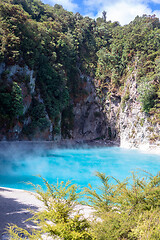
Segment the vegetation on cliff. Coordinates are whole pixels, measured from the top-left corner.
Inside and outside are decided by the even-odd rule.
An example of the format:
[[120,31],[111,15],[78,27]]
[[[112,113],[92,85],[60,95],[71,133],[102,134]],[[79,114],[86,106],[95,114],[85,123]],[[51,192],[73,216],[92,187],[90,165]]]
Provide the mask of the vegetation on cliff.
[[[95,20],[88,17],[83,17],[78,13],[74,14],[63,9],[63,7],[57,4],[53,7],[44,4],[38,0],[0,0],[0,111],[0,125],[1,131],[11,130],[15,125],[18,122],[22,129],[21,133],[22,137],[27,136],[31,139],[34,132],[38,131],[43,131],[51,125],[53,125],[53,135],[59,134],[62,130],[62,136],[70,136],[69,132],[73,127],[73,114],[68,114],[67,109],[72,109],[73,105],[80,95],[84,96],[83,89],[80,90],[81,82],[85,80],[80,78],[80,72],[85,76],[89,76],[94,79],[96,90],[101,102],[115,94],[121,98],[128,74],[134,73],[137,83],[137,87],[139,94],[139,100],[142,105],[142,109],[145,113],[155,115],[155,121],[159,121],[160,117],[159,107],[160,101],[160,87],[159,83],[160,73],[159,69],[160,63],[160,24],[159,19],[154,16],[147,16],[137,17],[129,24],[122,27],[116,22],[107,21],[104,16]],[[31,94],[30,81],[30,76],[17,72],[11,75],[11,67],[17,65],[24,69],[27,65],[33,73],[36,80],[34,93]],[[25,97],[30,96],[30,106],[26,109]],[[43,107],[43,113],[34,117],[32,113],[36,111],[40,112]],[[18,95],[14,96],[16,90]],[[124,98],[123,103],[128,99]],[[65,122],[67,127],[63,126]]]

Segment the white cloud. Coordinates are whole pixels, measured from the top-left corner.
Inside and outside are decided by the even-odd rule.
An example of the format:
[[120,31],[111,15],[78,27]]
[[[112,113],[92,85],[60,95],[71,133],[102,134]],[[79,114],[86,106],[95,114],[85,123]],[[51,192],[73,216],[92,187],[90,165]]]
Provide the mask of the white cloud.
[[[127,24],[134,19],[137,15],[141,16],[144,14],[151,15],[156,14],[156,16],[160,16],[160,11],[155,11],[153,12],[147,5],[147,1],[141,0],[98,0],[85,0],[85,4],[88,8],[88,12],[91,12],[93,8],[96,9],[97,7],[98,14],[94,17],[101,17],[104,10],[107,12],[107,20],[116,21],[120,22],[121,25],[123,25]],[[151,0],[155,2],[160,2],[160,0]]]
[[43,0],[43,2],[47,4],[48,3],[52,5],[57,4],[62,5],[64,9],[69,10],[67,11],[72,11],[74,12],[78,10],[78,5],[71,0]]
[[85,0],[83,1],[86,6],[90,7],[95,9],[95,8],[99,7],[104,4],[104,1],[102,0]]
[[157,18],[158,17],[160,20],[160,10],[157,10],[152,13],[155,14]]
[[160,0],[152,0],[152,2],[159,4],[160,4]]

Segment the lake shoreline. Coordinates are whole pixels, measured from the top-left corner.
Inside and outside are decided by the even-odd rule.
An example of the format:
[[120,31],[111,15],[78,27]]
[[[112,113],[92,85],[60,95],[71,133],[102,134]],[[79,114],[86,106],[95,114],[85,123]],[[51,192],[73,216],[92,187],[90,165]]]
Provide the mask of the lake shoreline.
[[92,147],[116,147],[114,146],[120,147],[120,143],[118,141],[114,141],[106,140],[108,141],[102,140],[85,140],[77,139],[75,140],[69,139],[65,140],[62,140],[57,142],[55,141],[0,141],[0,145],[7,145],[5,144],[13,145],[11,144],[19,145],[23,145],[34,146],[40,145],[45,146],[51,148],[69,148]]
[[145,154],[153,154],[160,155],[160,146],[144,144],[141,144],[137,147],[133,147],[128,145],[127,143],[122,145],[119,141],[103,140],[84,140],[78,139],[76,140],[69,139],[65,140],[62,140],[58,142],[52,141],[0,141],[0,148],[2,147],[7,148],[9,144],[11,147],[12,145],[18,147],[25,147],[34,148],[38,147],[42,148],[44,147],[49,150],[52,149],[73,149],[73,148],[77,149],[81,148],[85,149],[90,148],[96,148],[113,147],[117,147],[122,149],[126,149],[135,150],[139,151]]

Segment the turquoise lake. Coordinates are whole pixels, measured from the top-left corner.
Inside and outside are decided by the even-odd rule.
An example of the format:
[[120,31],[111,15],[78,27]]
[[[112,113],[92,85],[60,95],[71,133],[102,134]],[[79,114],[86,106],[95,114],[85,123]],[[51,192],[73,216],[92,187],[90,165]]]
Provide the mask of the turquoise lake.
[[31,186],[25,184],[27,182],[31,182],[35,184],[42,184],[41,179],[36,175],[40,175],[43,177],[50,183],[56,184],[57,180],[62,181],[72,180],[73,183],[76,183],[82,187],[87,186],[89,182],[94,187],[99,186],[99,181],[95,176],[95,172],[98,171],[122,180],[130,175],[132,171],[136,171],[142,169],[155,175],[160,169],[160,155],[145,154],[136,150],[128,150],[116,147],[88,148],[55,149],[47,148],[40,146],[33,147],[13,146],[12,145],[8,147],[5,144],[5,147],[1,146],[0,153],[0,186],[21,189],[32,190]]

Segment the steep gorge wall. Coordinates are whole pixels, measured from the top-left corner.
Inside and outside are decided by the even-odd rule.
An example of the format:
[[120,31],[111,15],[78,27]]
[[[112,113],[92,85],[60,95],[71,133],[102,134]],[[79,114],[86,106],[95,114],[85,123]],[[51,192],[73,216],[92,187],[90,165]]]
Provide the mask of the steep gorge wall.
[[68,12],[61,6],[57,4],[53,7],[44,4],[37,0],[5,1],[0,6],[0,28],[2,33],[0,37],[0,140],[35,140],[58,141],[62,139],[84,142],[91,141],[111,142],[119,144],[123,147],[140,148],[158,148],[160,139],[159,127],[160,121],[160,26],[159,20],[155,15],[149,16],[136,17],[131,23],[122,27],[116,22],[107,21],[103,18],[92,19],[88,17],[84,17],[77,13]]
[[[59,119],[57,123],[59,130],[59,134],[54,134],[53,130],[55,125],[54,121],[50,119],[45,108],[45,118],[48,122],[48,126],[41,130],[38,126],[38,116],[39,112],[35,112],[34,115],[37,115],[37,126],[32,124],[34,120],[35,116],[33,116],[33,99],[36,99],[37,103],[44,106],[44,102],[43,98],[40,93],[39,89],[36,83],[36,75],[34,71],[29,69],[27,65],[22,67],[23,66],[15,65],[9,66],[1,62],[0,67],[0,75],[2,80],[5,73],[5,84],[11,86],[15,80],[22,92],[23,106],[23,113],[21,117],[16,117],[12,123],[5,122],[1,123],[0,130],[0,140],[30,140],[34,141],[37,140],[54,141],[58,142],[63,139],[61,132],[62,113],[60,114]],[[81,83],[79,87],[77,99],[70,100],[74,102],[73,107],[73,125],[70,131],[69,137],[66,139],[71,139],[79,141],[92,141],[97,140],[110,139],[108,132],[107,120],[104,113],[102,111],[102,107],[99,102],[93,82],[92,78],[81,73],[80,74]]]
[[[37,124],[34,129],[30,129],[34,133],[30,136],[24,132],[30,128],[28,127],[33,123],[33,118],[31,113],[30,108],[33,103],[33,95],[36,100],[38,104],[43,104],[43,100],[40,94],[40,92],[36,85],[36,77],[34,71],[29,69],[27,65],[23,66],[15,65],[9,66],[4,63],[0,63],[0,78],[3,79],[5,74],[5,84],[9,89],[15,81],[21,90],[23,106],[23,111],[22,116],[18,116],[14,118],[14,121],[6,119],[3,120],[0,125],[0,140],[13,140],[11,141],[18,140],[53,140],[52,131],[53,127],[53,123],[50,119],[46,111],[44,110],[45,119],[48,121],[48,126],[42,131],[40,131]],[[38,118],[38,111],[37,113],[36,112]],[[9,94],[12,95],[12,92]],[[8,107],[6,104],[6,108]]]
[[[159,122],[154,121],[154,116],[150,113],[145,113],[142,109],[137,88],[137,73],[135,69],[133,72],[128,75],[122,93],[115,92],[111,94],[102,101],[98,95],[96,89],[96,84],[94,79],[81,73],[80,74],[81,83],[79,87],[79,95],[73,100],[73,125],[70,131],[70,137],[66,138],[81,142],[94,141],[100,140],[105,142],[109,140],[113,142],[113,144],[119,144],[125,148],[139,148],[143,150],[160,150],[160,127]],[[37,127],[29,138],[25,133],[24,129],[32,123],[32,117],[29,112],[30,107],[32,103],[33,95],[39,104],[43,104],[43,99],[37,86],[36,85],[36,77],[34,71],[29,69],[27,66],[23,67],[18,65],[10,66],[6,66],[2,63],[0,66],[0,74],[7,73],[7,80],[9,84],[19,78],[29,78],[26,82],[18,83],[22,90],[23,101],[24,107],[23,112],[23,116],[21,119],[17,118],[12,125],[12,128],[5,125],[1,126],[0,136],[0,140],[32,140],[59,141],[63,139],[61,132],[61,115],[59,119],[59,125],[60,131],[58,135],[53,134],[54,122],[49,117],[45,110],[45,117],[48,122],[47,128],[41,130]]]
[[84,95],[82,98],[82,94],[79,99],[75,99],[75,102],[73,110],[74,117],[73,136],[72,134],[73,139],[88,141],[101,140],[105,139],[109,139],[107,118],[102,110],[103,110],[96,93],[96,89],[95,88],[93,79],[91,77],[81,74],[82,85],[82,89],[84,93]]
[[[114,91],[110,93],[106,90],[104,93],[105,98],[101,99],[97,96],[96,91],[95,91],[95,95],[100,107],[100,113],[103,113],[103,117],[105,124],[101,124],[102,128],[105,133],[104,140],[108,139],[113,140],[113,144],[118,144],[124,148],[135,148],[140,149],[146,151],[160,152],[160,124],[158,116],[155,115],[154,109],[147,113],[143,110],[138,89],[139,84],[137,81],[137,68],[135,65],[132,72],[128,69],[125,79],[123,90],[119,91]],[[156,97],[156,102],[158,103],[160,97]],[[93,89],[96,90],[96,83],[94,79],[95,88]]]
[[155,121],[154,120],[154,115],[151,114],[153,113],[145,113],[142,109],[141,102],[140,104],[139,98],[139,94],[137,90],[137,74],[135,70],[127,79],[123,93],[122,98],[123,99],[125,99],[125,95],[128,94],[128,96],[126,100],[121,102],[120,115],[119,121],[120,125],[119,124],[120,130],[120,143],[121,147],[128,148],[137,148],[143,150],[155,150],[160,151],[160,127],[159,122]]
[[[108,102],[106,102],[105,109],[100,100],[97,94],[94,79],[80,72],[79,74],[80,82],[77,97],[69,101],[73,101],[73,119],[72,126],[67,137],[62,135],[63,110],[58,119],[59,134],[54,134],[53,130],[55,126],[54,120],[50,119],[44,106],[45,118],[48,122],[46,127],[41,129],[39,127],[38,118],[40,113],[38,111],[33,114],[34,99],[36,99],[38,105],[44,105],[44,101],[36,82],[36,73],[32,70],[29,69],[27,65],[23,66],[16,65],[8,66],[1,62],[0,69],[0,73],[1,79],[5,73],[5,84],[12,85],[14,81],[16,82],[21,89],[22,93],[23,107],[23,115],[15,118],[13,123],[9,123],[4,121],[1,125],[0,134],[0,140],[30,140],[34,141],[38,140],[51,141],[60,141],[65,138],[75,140],[80,142],[103,141],[115,141],[119,142],[119,135],[117,129],[117,117],[116,119],[117,110],[119,106],[115,96]],[[37,115],[36,123],[33,124],[35,115]]]

